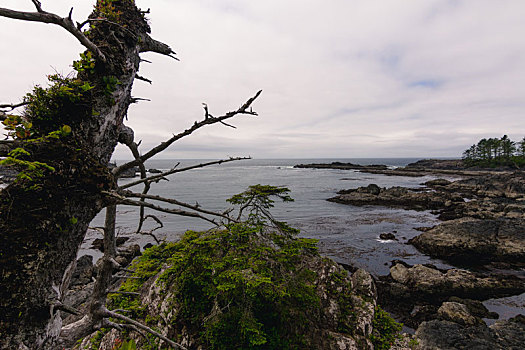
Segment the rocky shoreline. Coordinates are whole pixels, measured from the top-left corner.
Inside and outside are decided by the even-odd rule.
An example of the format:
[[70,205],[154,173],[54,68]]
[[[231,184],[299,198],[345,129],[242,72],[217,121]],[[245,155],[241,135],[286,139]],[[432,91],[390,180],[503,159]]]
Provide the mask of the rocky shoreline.
[[474,176],[472,177],[483,176],[498,173],[513,172],[515,169],[507,167],[495,169],[474,167],[466,168],[461,160],[450,160],[424,159],[400,168],[392,168],[385,165],[361,165],[350,163],[335,162],[329,163],[322,163],[300,164],[294,166],[294,168],[328,169],[355,170],[361,172],[391,176],[421,177],[427,175],[462,176]]
[[[465,348],[488,349],[521,349],[525,340],[525,316],[520,315],[510,320],[497,322],[489,328],[482,319],[498,318],[497,314],[488,312],[481,302],[488,299],[525,293],[525,172],[508,169],[465,169],[459,161],[424,160],[411,164],[404,168],[382,170],[361,168],[354,169],[362,172],[400,176],[451,175],[460,176],[459,180],[438,179],[424,183],[418,188],[405,188],[401,187],[381,188],[374,184],[363,187],[341,190],[336,197],[327,199],[333,202],[357,206],[382,206],[415,210],[429,210],[444,222],[434,227],[422,229],[423,233],[407,242],[425,254],[445,261],[460,268],[441,270],[431,265],[409,265],[401,261],[393,261],[389,275],[377,278],[378,302],[407,326],[413,328],[421,346],[425,349],[452,349]],[[326,168],[342,169],[330,165]]]
[[[331,330],[329,335],[337,341],[322,346],[337,349],[371,349],[369,338],[375,316],[374,305],[380,305],[406,326],[414,334],[405,334],[393,343],[391,349],[397,350],[436,349],[521,349],[525,341],[525,316],[519,315],[507,320],[500,320],[489,326],[483,320],[499,318],[498,314],[489,311],[481,302],[491,298],[499,298],[525,293],[525,277],[523,273],[525,250],[523,243],[525,223],[525,180],[522,172],[476,170],[476,176],[469,176],[462,169],[449,170],[462,175],[462,179],[455,181],[440,179],[429,181],[419,188],[382,188],[373,184],[365,187],[343,190],[330,201],[353,205],[376,205],[418,210],[431,210],[444,222],[432,228],[423,228],[421,234],[408,242],[425,254],[445,260],[458,267],[446,270],[430,265],[411,265],[399,260],[392,261],[389,275],[375,278],[365,271],[346,265],[354,291],[365,307],[357,311],[359,328],[350,339]],[[81,309],[89,296],[97,268],[88,257],[81,257],[67,299],[69,304]],[[164,305],[164,301],[151,299],[152,294],[159,296],[154,283],[149,281],[140,292],[140,302],[149,305]],[[125,267],[135,256],[140,255],[140,246],[120,248],[119,263]],[[110,349],[121,335],[113,330],[102,337],[99,349]],[[325,299],[324,320],[337,319],[332,310],[338,300]],[[331,270],[341,273],[341,268],[324,261],[316,272],[323,279],[329,264]],[[86,348],[101,334],[97,333],[84,339],[79,348]],[[440,170],[425,169],[420,172],[409,170],[414,175],[441,174]],[[320,280],[316,285],[322,295],[328,295],[323,290],[330,287]],[[114,280],[114,291],[121,284],[122,276]],[[153,317],[159,313],[154,307],[147,312]],[[189,336],[184,344],[193,347]],[[64,323],[76,321],[71,315]],[[375,168],[366,172],[386,171]],[[392,235],[383,239],[397,239]],[[397,174],[404,174],[402,168]],[[163,332],[171,332],[168,327]]]

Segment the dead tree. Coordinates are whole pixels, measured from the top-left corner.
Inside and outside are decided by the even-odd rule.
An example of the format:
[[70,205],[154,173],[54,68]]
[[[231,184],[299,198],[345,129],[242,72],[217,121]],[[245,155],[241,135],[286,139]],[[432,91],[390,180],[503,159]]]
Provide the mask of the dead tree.
[[[24,12],[0,8],[0,16],[21,20],[59,25],[76,37],[87,50],[75,65],[77,77],[54,77],[54,87],[37,90],[23,102],[24,106],[0,105],[0,121],[11,125],[13,139],[4,143],[11,151],[8,160],[20,168],[22,176],[0,192],[0,349],[56,349],[59,343],[66,344],[88,334],[99,327],[108,327],[153,332],[142,325],[106,308],[107,282],[119,267],[114,260],[114,218],[116,205],[125,204],[214,220],[224,218],[224,214],[209,212],[196,205],[179,203],[184,209],[169,209],[147,200],[164,201],[147,194],[147,189],[138,194],[117,186],[116,180],[121,172],[135,165],[141,166],[141,183],[147,186],[159,178],[145,176],[144,162],[182,138],[207,125],[220,123],[239,115],[257,115],[250,107],[260,92],[236,110],[217,117],[210,114],[206,106],[204,119],[142,155],[138,151],[131,129],[123,125],[129,105],[138,100],[130,95],[135,79],[145,80],[137,74],[141,62],[140,53],[153,52],[175,58],[175,54],[169,46],[152,38],[143,12],[136,7],[133,0],[98,0],[92,14],[83,23],[74,23],[71,10],[66,17],[46,12],[38,0],[32,0],[36,12]],[[62,329],[60,312],[76,312],[62,302],[79,248],[92,219],[102,208],[107,208],[104,263],[87,314],[78,322]],[[136,160],[109,171],[108,164],[117,142],[128,144]],[[6,112],[19,107],[25,108],[20,116],[12,119]],[[177,347],[170,339],[163,339],[169,345]],[[140,221],[146,220],[142,213]]]

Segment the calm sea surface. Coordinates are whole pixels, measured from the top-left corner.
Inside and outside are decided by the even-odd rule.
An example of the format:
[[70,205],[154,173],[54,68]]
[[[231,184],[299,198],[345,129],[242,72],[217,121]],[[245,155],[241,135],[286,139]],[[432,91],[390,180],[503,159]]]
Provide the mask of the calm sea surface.
[[[357,207],[329,202],[325,199],[335,196],[338,190],[364,186],[373,183],[383,187],[399,186],[416,187],[433,177],[398,177],[361,173],[350,170],[322,169],[297,169],[292,167],[297,164],[318,162],[323,163],[337,161],[359,164],[384,164],[394,167],[403,166],[418,159],[282,159],[238,161],[189,171],[172,175],[169,182],[162,181],[152,186],[151,194],[157,194],[193,204],[198,203],[204,208],[221,212],[230,207],[226,199],[245,190],[251,184],[267,184],[289,187],[295,201],[291,203],[276,203],[273,213],[278,219],[283,220],[300,229],[302,236],[319,239],[320,251],[339,262],[353,264],[367,269],[374,274],[388,274],[387,263],[394,259],[403,259],[410,263],[430,262],[443,266],[441,262],[432,260],[420,254],[405,242],[419,233],[413,228],[436,225],[437,219],[430,213],[378,207]],[[209,223],[196,219],[160,213],[154,213],[164,222],[164,228],[157,231],[159,236],[174,241],[187,229],[200,230],[211,228]],[[137,208],[121,206],[118,211],[119,215],[117,225],[122,235],[133,232],[137,224]],[[147,168],[166,170],[178,164],[177,160],[156,160],[148,163]],[[396,231],[399,241],[382,241],[378,239],[380,233]],[[200,160],[183,160],[178,168],[206,161]],[[92,225],[101,227],[104,219],[101,213]],[[149,237],[134,238],[142,243],[149,242]],[[123,178],[122,184],[133,180]],[[96,235],[92,232],[87,239]],[[141,187],[137,186],[136,191],[141,191]]]
[[[157,194],[192,204],[199,203],[202,208],[218,211],[223,211],[230,207],[226,199],[245,190],[249,185],[264,184],[289,187],[295,201],[291,203],[276,203],[273,213],[278,218],[301,230],[301,236],[318,239],[321,253],[339,262],[361,267],[376,275],[385,275],[389,273],[389,263],[395,259],[401,259],[411,264],[420,263],[431,263],[441,267],[450,267],[439,260],[431,259],[405,243],[420,232],[414,228],[437,225],[438,221],[432,213],[373,206],[358,207],[329,202],[325,200],[334,196],[338,190],[366,186],[373,183],[383,187],[399,186],[414,187],[434,178],[429,176],[415,178],[362,173],[351,170],[323,169],[295,169],[293,165],[308,163],[350,162],[356,164],[383,164],[393,167],[403,166],[418,159],[412,158],[370,159],[294,159],[244,160],[192,170],[172,175],[169,180],[153,184],[150,194]],[[156,232],[157,237],[168,240],[176,240],[187,230],[204,230],[210,228],[210,224],[202,220],[155,212],[154,214],[163,221],[164,227]],[[524,311],[525,294],[515,297],[492,300],[484,303],[492,310],[497,311],[504,319]],[[117,224],[119,235],[128,236],[137,228],[138,208],[119,205]],[[79,255],[88,253],[97,258],[101,256],[100,252],[90,249],[91,242],[101,235],[90,229]],[[155,160],[147,163],[147,168],[167,170],[175,166],[179,160]],[[142,245],[155,242],[148,236],[133,235],[131,241]],[[387,232],[394,232],[399,241],[384,241],[379,239],[379,234]],[[181,160],[178,168],[206,162],[207,160]],[[93,221],[92,226],[103,226],[104,216],[102,211]],[[121,179],[120,185],[136,179]],[[134,191],[141,192],[143,187],[137,186]],[[145,229],[156,227],[151,222]]]

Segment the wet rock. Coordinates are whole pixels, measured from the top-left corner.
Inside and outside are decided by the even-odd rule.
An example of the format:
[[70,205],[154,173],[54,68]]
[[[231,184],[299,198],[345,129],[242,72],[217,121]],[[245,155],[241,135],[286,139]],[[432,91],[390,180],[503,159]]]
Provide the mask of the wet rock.
[[465,165],[464,165],[462,160],[458,159],[459,160],[452,160],[430,159],[423,159],[417,161],[413,163],[408,164],[404,169],[443,169],[454,170],[465,169]]
[[435,350],[454,350],[459,349],[494,350],[521,350],[525,341],[525,325],[522,315],[507,321],[499,321],[495,324],[489,327],[484,324],[474,325],[467,325],[445,320],[435,320],[422,323],[418,328],[416,332],[416,336],[422,349]]
[[158,174],[162,173],[162,171],[157,169],[151,168],[153,169],[148,169],[148,172],[152,174]]
[[[102,252],[104,252],[104,240],[99,238],[97,238],[92,242],[91,249],[96,249]],[[127,242],[130,238],[131,237],[120,236],[118,237],[116,237],[116,244],[118,248],[120,246]]]
[[93,257],[89,255],[84,255],[77,260],[76,267],[75,271],[74,271],[71,279],[70,286],[80,285],[84,285],[90,283],[93,277]]
[[358,295],[363,296],[372,300],[377,300],[377,291],[376,286],[374,280],[370,274],[366,271],[362,269],[357,269],[351,276],[352,285],[355,291]]
[[415,329],[420,322],[432,319],[437,317],[436,312],[443,302],[450,301],[464,304],[472,315],[479,317],[495,316],[482,308],[472,312],[479,304],[460,301],[459,299],[449,299],[453,297],[476,300],[484,300],[523,293],[525,289],[525,281],[515,276],[501,275],[483,275],[459,269],[440,270],[430,265],[416,265],[412,266],[397,261],[390,269],[390,275],[378,278],[377,285],[379,297],[377,301],[388,310],[396,314],[402,322]]
[[525,315],[519,315],[513,318],[512,318],[507,321],[499,321],[490,327],[495,334],[497,338],[501,344],[503,349],[515,349],[513,350],[523,349],[525,342]]
[[484,197],[502,197],[512,199],[524,198],[525,192],[525,172],[521,171],[517,171],[513,172],[495,173],[485,176],[471,177],[454,182],[447,186],[447,191],[459,192],[473,196]]
[[442,186],[446,186],[451,184],[452,182],[448,180],[444,179],[434,179],[436,180],[431,180],[424,183],[424,185],[429,187]]
[[453,296],[453,297],[449,298],[449,302],[455,302],[460,303],[466,306],[470,314],[477,317],[482,318],[496,319],[500,316],[494,312],[490,312],[483,304],[483,303],[477,300],[468,299],[464,299]]
[[364,194],[365,193],[369,193],[373,195],[379,195],[381,190],[381,189],[378,185],[374,184],[371,184],[369,185],[363,189]]
[[383,240],[397,240],[396,236],[392,233],[381,233],[379,236],[380,239]]
[[[485,220],[489,219],[506,218],[525,219],[525,173],[521,171],[514,172],[498,172],[469,174],[468,178],[451,182],[444,179],[439,179],[425,182],[423,188],[410,188],[396,187],[380,189],[375,185],[339,191],[337,196],[329,199],[329,201],[360,206],[365,205],[377,205],[416,210],[431,210],[434,214],[439,215],[439,219],[445,221],[466,217],[470,217]],[[419,167],[413,167],[411,171],[418,171]]]
[[525,281],[514,276],[496,275],[490,275],[486,276],[459,269],[440,270],[428,266],[418,265],[411,267],[407,267],[401,264],[396,264],[390,268],[390,276],[395,284],[400,285],[401,289],[409,288],[411,294],[417,294],[411,297],[421,298],[429,300],[442,301],[451,296],[455,296],[477,300],[483,300],[495,297],[500,297],[518,294],[525,292]]
[[120,265],[124,267],[129,265],[134,258],[141,255],[141,252],[140,247],[138,244],[134,244],[123,248],[119,248],[117,251],[117,256],[115,259]]
[[445,320],[451,321],[459,324],[468,326],[479,325],[483,323],[481,319],[470,314],[468,308],[463,304],[455,302],[444,302],[437,312],[440,319]]
[[467,218],[449,221],[435,227],[408,241],[421,251],[433,257],[442,259],[457,263],[472,265],[486,264],[492,262],[505,262],[522,266],[525,261],[525,220],[504,218],[492,220],[484,220]]
[[370,194],[376,196],[380,194],[381,190],[381,189],[378,185],[374,184],[371,184],[365,187],[361,187],[353,189],[342,190],[337,193],[340,194],[346,194],[355,193]]
[[409,320],[406,325],[413,328],[417,328],[418,325],[425,321],[429,321],[437,318],[438,306],[429,304],[421,305],[417,304],[413,306],[413,307],[409,315],[403,318]]
[[488,327],[484,326],[475,326],[467,327],[450,321],[438,320],[431,321],[422,323],[418,328],[416,332],[416,336],[419,341],[420,346],[424,349],[431,350],[447,350],[468,349],[491,350],[501,349],[501,347],[494,347],[494,340]]
[[323,163],[301,164],[295,165],[294,168],[303,168],[324,169],[331,169],[354,170],[386,170],[389,168],[385,165],[360,165],[351,163],[334,162],[330,163]]
[[412,189],[401,187],[381,188],[373,184],[366,187],[345,190],[338,192],[338,196],[328,199],[328,201],[359,206],[366,205],[377,205],[417,210],[423,210],[442,209],[453,205],[464,202],[462,197],[453,193],[426,191],[423,189]]

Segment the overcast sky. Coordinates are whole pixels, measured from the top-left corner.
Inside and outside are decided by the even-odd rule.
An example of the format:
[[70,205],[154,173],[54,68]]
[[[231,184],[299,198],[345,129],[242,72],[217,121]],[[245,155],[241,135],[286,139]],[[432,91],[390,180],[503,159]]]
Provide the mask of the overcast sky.
[[[182,62],[152,54],[143,55],[153,64],[142,64],[140,74],[154,81],[152,86],[137,80],[133,95],[153,100],[130,107],[128,124],[135,129],[137,139],[143,139],[142,152],[202,118],[202,103],[206,102],[215,116],[234,109],[260,89],[264,91],[254,106],[260,117],[242,117],[234,121],[236,130],[221,126],[208,127],[180,142],[163,154],[163,158],[209,158],[250,155],[257,158],[374,157],[423,157],[460,156],[463,150],[483,137],[500,137],[504,134],[519,141],[525,134],[525,0],[212,0],[136,0],[139,7],[151,9],[152,36],[171,45]],[[16,102],[36,84],[45,85],[46,75],[56,71],[66,74],[72,71],[71,63],[83,49],[69,33],[56,26],[0,18],[0,103]],[[74,19],[80,22],[88,16],[94,2],[86,0],[42,0],[44,9],[64,16],[74,7]],[[0,0],[0,7],[33,11],[31,0]],[[115,158],[129,158],[127,149],[119,148]]]

